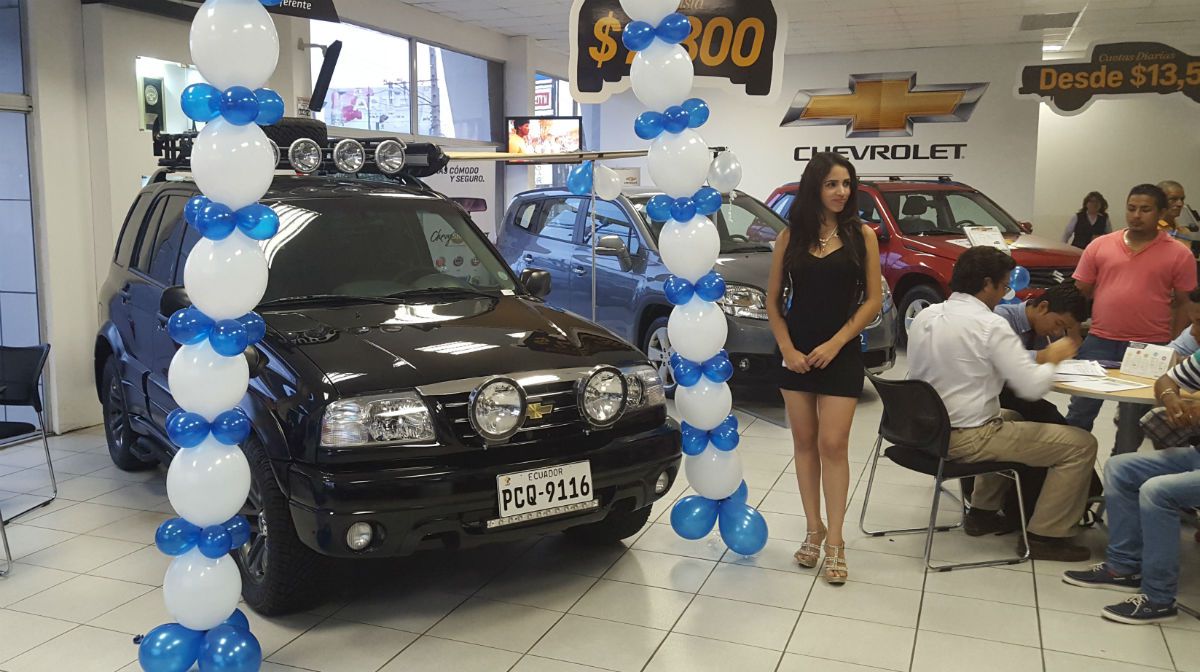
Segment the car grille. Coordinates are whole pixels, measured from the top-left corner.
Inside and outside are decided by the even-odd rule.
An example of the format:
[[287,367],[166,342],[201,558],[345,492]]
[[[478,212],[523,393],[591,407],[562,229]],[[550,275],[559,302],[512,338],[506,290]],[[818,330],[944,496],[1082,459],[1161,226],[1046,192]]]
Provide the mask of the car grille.
[[1056,268],[1051,267],[1045,268],[1029,268],[1030,278],[1030,288],[1043,289],[1049,288],[1070,280],[1075,269],[1070,267]]
[[[507,442],[511,445],[535,441],[553,440],[563,438],[576,437],[587,428],[577,406],[575,384],[572,380],[532,386],[525,391],[529,405],[540,404],[553,404],[553,410],[539,419],[526,418],[521,430]],[[455,438],[464,445],[474,447],[483,447],[485,443],[475,432],[468,417],[470,392],[437,396],[433,400],[440,405],[453,430]]]

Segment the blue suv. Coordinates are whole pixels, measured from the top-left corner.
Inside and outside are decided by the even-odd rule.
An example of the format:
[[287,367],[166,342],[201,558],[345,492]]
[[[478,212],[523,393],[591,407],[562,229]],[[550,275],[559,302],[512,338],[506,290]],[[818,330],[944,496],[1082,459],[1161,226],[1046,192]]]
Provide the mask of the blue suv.
[[[670,350],[666,324],[672,308],[662,288],[670,274],[656,248],[663,222],[653,222],[645,213],[646,202],[661,191],[630,189],[614,201],[597,200],[595,208],[596,246],[595,275],[593,279],[590,200],[557,187],[524,192],[516,196],[507,211],[499,235],[498,249],[518,274],[532,268],[550,273],[552,290],[545,300],[552,306],[591,318],[593,283],[596,290],[595,321],[641,349],[657,367],[669,394],[675,386],[668,362]],[[765,291],[775,239],[788,223],[757,199],[736,190],[712,218],[722,236],[718,269],[729,285],[725,298],[720,303],[730,322],[727,348],[738,372],[735,384],[768,384],[779,367],[775,341],[767,320]],[[868,370],[877,373],[891,368],[895,360],[896,314],[885,282],[884,310],[865,332],[864,354]]]

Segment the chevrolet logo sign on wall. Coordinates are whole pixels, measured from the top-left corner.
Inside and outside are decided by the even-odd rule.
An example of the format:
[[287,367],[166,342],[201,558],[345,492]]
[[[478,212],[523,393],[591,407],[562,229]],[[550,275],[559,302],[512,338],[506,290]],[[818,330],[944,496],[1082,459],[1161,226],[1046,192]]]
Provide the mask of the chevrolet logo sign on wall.
[[781,127],[820,125],[846,125],[848,137],[899,137],[912,136],[914,122],[963,122],[969,119],[981,97],[988,87],[988,83],[916,85],[916,72],[852,75],[848,89],[799,90],[782,122]]

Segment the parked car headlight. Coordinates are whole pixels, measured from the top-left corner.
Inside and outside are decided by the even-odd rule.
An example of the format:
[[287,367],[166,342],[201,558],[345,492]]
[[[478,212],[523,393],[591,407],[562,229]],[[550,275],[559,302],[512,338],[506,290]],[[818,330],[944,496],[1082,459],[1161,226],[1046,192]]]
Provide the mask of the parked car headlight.
[[728,316],[764,320],[768,319],[766,304],[767,298],[765,293],[760,289],[751,286],[728,284],[724,297],[717,302]]
[[598,367],[586,378],[579,382],[577,402],[581,413],[592,427],[602,428],[610,426],[618,420],[626,409],[628,383],[621,371],[612,367]]
[[666,398],[662,382],[656,369],[648,365],[634,366],[623,371],[626,380],[627,390],[627,413],[633,413],[654,408],[665,406]]
[[881,282],[882,284],[882,314],[891,311],[894,307],[892,294],[886,278],[882,278]]
[[345,447],[429,442],[435,439],[432,417],[425,403],[416,393],[408,392],[403,394],[348,399],[335,402],[329,405],[324,412],[321,429],[321,445],[329,447]]
[[491,442],[503,442],[517,433],[525,420],[527,409],[527,400],[523,388],[513,380],[506,378],[494,378],[477,388],[471,395],[468,407],[468,416],[475,431],[485,440]]

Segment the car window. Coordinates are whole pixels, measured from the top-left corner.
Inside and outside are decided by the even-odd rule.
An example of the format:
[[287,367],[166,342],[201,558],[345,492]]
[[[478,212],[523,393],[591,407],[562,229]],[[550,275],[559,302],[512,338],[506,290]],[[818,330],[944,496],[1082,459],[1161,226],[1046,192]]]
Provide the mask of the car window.
[[[595,224],[598,238],[613,235],[621,238],[632,255],[639,254],[641,247],[640,237],[636,229],[619,206],[609,201],[597,200],[596,205],[596,220]],[[591,223],[589,210],[583,224],[583,245],[591,246]]]
[[539,219],[541,223],[536,233],[543,237],[566,242],[573,242],[578,212],[583,206],[583,200],[578,198],[571,198],[567,199],[552,199],[544,201],[540,210]]
[[163,215],[167,209],[168,197],[159,197],[153,204],[150,215],[147,219],[144,227],[141,231],[134,254],[134,260],[131,267],[148,275],[150,262],[158,229],[161,224]]
[[120,266],[127,267],[131,262],[131,257],[152,200],[150,194],[140,194],[131,207],[124,224],[115,250],[114,262]]
[[[173,284],[182,238],[182,230],[186,225],[184,218],[184,209],[188,200],[184,195],[174,195],[166,198],[155,238],[151,252],[148,271],[150,277],[166,286]],[[156,216],[160,210],[156,206]]]
[[517,227],[530,232],[533,225],[538,204],[535,200],[534,202],[529,202],[521,206],[514,218],[514,223]]
[[877,203],[872,195],[863,191],[859,191],[857,196],[858,200],[858,212],[860,219],[867,223],[879,225],[882,224],[882,216],[877,207]]
[[795,199],[795,196],[791,194],[785,194],[778,199],[772,206],[772,210],[782,217],[786,219],[789,217],[791,207]]
[[[717,229],[721,240],[721,254],[771,251],[771,245],[782,231],[787,228],[787,221],[760,201],[742,192],[734,192],[732,196],[725,196],[719,211],[710,217]],[[643,194],[631,198],[634,208],[641,216],[654,241],[656,243],[665,223],[653,221],[645,211],[651,194]]]
[[911,235],[963,235],[962,226],[994,226],[1006,233],[1019,234],[1019,228],[1013,219],[985,196],[977,192],[940,192],[920,192],[886,193],[885,199],[892,210],[903,233]]

